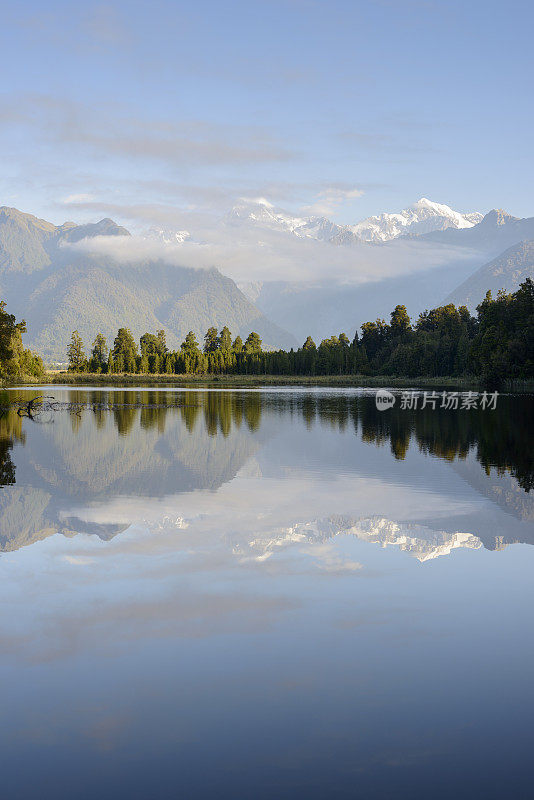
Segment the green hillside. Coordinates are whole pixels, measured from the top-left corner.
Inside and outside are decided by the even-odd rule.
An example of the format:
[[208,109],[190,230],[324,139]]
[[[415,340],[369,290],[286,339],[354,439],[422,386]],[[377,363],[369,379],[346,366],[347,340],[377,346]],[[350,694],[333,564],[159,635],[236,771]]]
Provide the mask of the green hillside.
[[253,329],[259,333],[267,347],[291,347],[296,344],[292,336],[270,321],[237,287],[234,282],[215,269],[204,270],[179,267],[160,260],[125,263],[73,247],[71,243],[93,236],[127,236],[129,232],[107,219],[95,224],[79,226],[69,223],[59,227],[14,209],[1,208],[0,213],[0,294],[17,318],[24,318],[27,323],[26,343],[48,360],[64,360],[71,332],[76,328],[88,346],[97,331],[112,340],[120,326],[128,326],[137,339],[146,331],[165,330],[169,348],[178,348],[188,331],[193,330],[200,339],[208,327],[228,325],[234,335],[247,335]]

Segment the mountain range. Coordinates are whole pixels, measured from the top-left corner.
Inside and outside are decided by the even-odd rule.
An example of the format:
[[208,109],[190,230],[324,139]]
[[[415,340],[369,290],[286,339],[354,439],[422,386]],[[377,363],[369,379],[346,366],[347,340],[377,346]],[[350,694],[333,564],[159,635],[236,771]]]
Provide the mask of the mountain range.
[[431,232],[449,229],[463,229],[470,228],[482,221],[483,215],[477,212],[462,214],[445,205],[422,198],[412,205],[398,213],[384,213],[377,216],[372,216],[354,225],[339,225],[324,217],[300,217],[276,208],[263,197],[253,200],[246,200],[236,204],[226,217],[227,223],[236,225],[249,224],[290,233],[301,238],[309,238],[341,245],[357,244],[361,242],[386,242],[407,234],[419,235]]
[[[0,207],[0,295],[12,313],[28,322],[27,344],[50,361],[63,361],[71,332],[77,328],[87,347],[100,330],[111,342],[119,326],[130,327],[135,337],[164,328],[170,348],[177,348],[190,329],[201,339],[208,327],[228,325],[235,337],[257,330],[267,347],[296,347],[310,334],[318,341],[342,330],[351,335],[367,319],[386,318],[397,303],[405,304],[412,317],[445,301],[466,304],[473,311],[489,289],[513,291],[525,277],[534,276],[534,218],[521,219],[496,209],[483,216],[477,212],[462,213],[424,198],[399,213],[379,215],[345,227],[323,217],[298,217],[261,199],[240,201],[221,221],[213,236],[222,234],[239,255],[242,241],[257,241],[257,252],[280,254],[304,264],[318,252],[322,275],[305,279],[273,279],[268,260],[260,277],[251,267],[251,280],[236,282],[215,267],[201,268],[189,261],[193,249],[201,250],[206,246],[189,231],[151,229],[141,242],[111,219],[80,225],[70,221],[58,226],[12,208]],[[112,243],[131,241],[129,257],[119,257]],[[345,268],[342,277],[330,272],[330,261]],[[390,262],[403,268],[389,270]]]
[[166,330],[168,346],[177,349],[189,330],[193,330],[200,341],[208,327],[228,325],[234,335],[246,336],[252,330],[257,330],[267,346],[293,347],[297,342],[291,335],[272,322],[241,292],[233,281],[215,269],[196,269],[177,266],[162,259],[137,259],[125,262],[109,255],[73,246],[82,241],[105,237],[129,237],[129,232],[109,219],[86,225],[65,224],[58,226],[11,208],[2,207],[0,211],[0,296],[7,301],[10,312],[27,321],[27,343],[49,360],[63,361],[71,333],[76,328],[88,346],[100,330],[111,342],[120,326],[129,327],[136,338],[148,331]]
[[[345,246],[359,263],[382,264],[401,258],[411,258],[413,268],[400,275],[380,276],[361,282],[327,280],[303,282],[265,280],[239,283],[240,287],[270,319],[281,324],[283,320],[291,320],[291,331],[301,340],[310,333],[323,337],[343,330],[352,333],[365,321],[388,316],[397,303],[405,304],[410,314],[416,317],[422,310],[448,302],[466,304],[473,312],[488,289],[514,291],[527,276],[534,277],[534,268],[528,257],[534,237],[534,218],[520,219],[496,208],[483,216],[477,213],[460,214],[449,207],[423,199],[396,215],[383,213],[327,237],[314,233],[315,237],[334,245]],[[295,219],[290,220],[261,204],[256,214],[248,204],[246,213],[232,214],[233,225],[239,219],[248,226],[272,227],[277,222],[283,224],[292,235],[300,236],[302,232],[330,231],[327,219],[313,225],[311,218],[297,227]]]

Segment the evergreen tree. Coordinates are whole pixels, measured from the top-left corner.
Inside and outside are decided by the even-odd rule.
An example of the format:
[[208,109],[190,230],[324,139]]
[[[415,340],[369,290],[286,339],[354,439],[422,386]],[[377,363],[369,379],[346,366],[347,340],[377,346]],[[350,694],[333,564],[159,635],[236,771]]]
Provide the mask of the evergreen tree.
[[190,357],[200,353],[199,348],[198,342],[195,335],[193,331],[189,331],[184,341],[181,345],[181,349],[186,355]]
[[144,353],[141,357],[139,369],[140,374],[148,374],[149,370],[149,359],[148,354]]
[[247,338],[244,347],[246,353],[250,354],[257,353],[261,352],[262,345],[262,341],[258,333],[252,331]]
[[41,358],[23,347],[22,334],[26,332],[26,326],[24,320],[17,323],[14,315],[7,313],[5,301],[0,301],[0,375],[4,376],[11,375],[21,375],[25,374],[39,376],[43,374],[44,370]]
[[134,361],[138,354],[137,347],[134,339],[130,330],[126,328],[120,328],[114,341],[114,346],[112,352],[114,360],[117,364],[119,357],[122,357],[124,368],[126,368]]
[[345,333],[341,332],[339,336],[339,346],[338,367],[341,374],[347,374],[350,372],[349,361],[350,363],[351,346],[350,341]]
[[310,375],[314,375],[316,370],[317,348],[314,341],[311,336],[308,336],[302,347],[302,354],[300,363],[301,365],[301,371],[305,374]]
[[79,372],[84,370],[86,362],[83,343],[79,331],[73,331],[67,353],[69,365],[68,369],[71,371]]
[[92,348],[90,367],[91,371],[100,372],[106,369],[108,354],[108,349],[105,337],[100,333],[98,333],[93,343]]
[[365,347],[368,359],[372,363],[374,359],[385,344],[388,331],[388,327],[383,319],[378,319],[374,322],[366,322],[361,327],[362,333],[361,340],[361,344]]
[[204,339],[204,353],[206,354],[213,353],[217,351],[219,347],[219,339],[216,327],[210,327],[206,333]]
[[[495,384],[511,378],[534,378],[534,282],[527,278],[513,295],[500,290],[494,300],[490,291],[478,307],[476,319],[465,307],[457,308],[451,304],[422,312],[413,328],[404,306],[398,304],[392,312],[390,326],[380,319],[362,324],[362,338],[355,334],[352,344],[344,332],[323,340],[318,348],[309,336],[299,350],[262,352],[261,337],[252,331],[244,344],[238,335],[232,345],[230,330],[225,325],[218,336],[214,326],[206,334],[204,352],[200,350],[194,333],[189,331],[178,353],[166,351],[163,334],[144,334],[140,339],[141,354],[139,358],[130,331],[120,328],[107,362],[108,372],[138,372],[192,374],[268,374],[279,375],[352,374],[395,375],[411,377],[476,374]],[[5,313],[5,304],[0,303],[0,373],[4,375],[7,362],[26,372],[42,369],[38,359],[22,347],[23,322],[17,325],[13,317]],[[69,349],[69,369],[84,369],[86,364],[81,339],[75,330]],[[91,368],[105,370],[107,349],[104,337],[99,333],[93,343]],[[403,453],[403,445],[399,442],[398,451]]]
[[390,334],[395,337],[405,338],[407,334],[411,331],[411,320],[404,305],[397,305],[391,314],[390,323]]
[[220,350],[224,352],[228,351],[232,349],[232,342],[231,333],[228,327],[224,326],[220,332],[219,341],[219,346]]
[[166,341],[166,335],[164,329],[157,330],[157,337],[160,343],[160,349],[159,351],[161,356],[165,356],[168,351]]
[[[157,354],[162,356],[166,353],[165,336],[164,331],[158,331],[158,336],[151,333],[145,333],[140,339],[140,345],[141,355],[145,355],[148,356]],[[163,333],[163,337],[159,335]]]

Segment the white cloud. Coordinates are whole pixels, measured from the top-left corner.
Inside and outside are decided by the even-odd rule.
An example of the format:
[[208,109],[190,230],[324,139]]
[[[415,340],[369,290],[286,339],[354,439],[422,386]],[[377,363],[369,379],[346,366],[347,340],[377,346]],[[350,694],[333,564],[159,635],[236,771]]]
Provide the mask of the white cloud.
[[214,267],[237,282],[264,281],[284,281],[308,283],[318,283],[323,281],[359,284],[422,272],[448,263],[452,260],[473,259],[473,253],[469,250],[413,241],[395,241],[378,247],[370,245],[338,246],[308,238],[299,238],[290,233],[247,225],[235,227],[195,214],[190,215],[163,208],[161,214],[153,208],[153,224],[167,229],[188,230],[193,238],[180,244],[167,244],[138,236],[126,237],[95,237],[69,246],[82,250],[104,254],[123,262],[131,262],[158,259],[183,267],[208,269]]
[[336,187],[328,187],[319,193],[313,203],[307,206],[302,209],[308,214],[316,216],[329,216],[335,213],[339,206],[348,200],[361,197],[365,192],[361,189],[356,187],[349,189],[343,189]]
[[90,203],[94,202],[97,198],[93,195],[88,193],[82,193],[78,194],[71,194],[61,199],[61,203],[65,205],[77,205],[81,203]]
[[61,149],[63,163],[69,149],[78,159],[81,155],[107,159],[121,159],[141,165],[163,164],[168,170],[189,170],[192,166],[213,168],[224,165],[269,164],[294,159],[294,153],[268,130],[259,126],[223,124],[205,120],[173,121],[166,119],[147,119],[134,116],[123,106],[99,105],[93,107],[62,98],[44,95],[27,95],[15,98],[4,98],[0,118],[4,126],[16,126],[39,134],[41,140]]
[[95,563],[95,559],[83,556],[79,556],[63,555],[62,560],[72,565],[78,566],[82,566],[89,565]]

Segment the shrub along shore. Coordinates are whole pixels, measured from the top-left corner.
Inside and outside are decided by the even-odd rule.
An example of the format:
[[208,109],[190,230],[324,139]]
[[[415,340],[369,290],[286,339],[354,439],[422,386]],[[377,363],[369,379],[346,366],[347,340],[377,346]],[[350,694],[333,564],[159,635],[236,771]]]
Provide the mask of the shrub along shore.
[[[49,371],[40,378],[22,376],[3,385],[16,386],[44,385],[65,386],[92,386],[126,388],[131,387],[152,387],[241,388],[259,388],[273,386],[359,388],[390,388],[394,389],[411,388],[437,390],[477,391],[485,388],[486,384],[479,376],[442,376],[432,377],[345,375],[300,376],[276,375],[211,375],[132,373],[115,374],[60,371]],[[506,381],[501,387],[502,390],[514,392],[534,392],[534,379]]]

